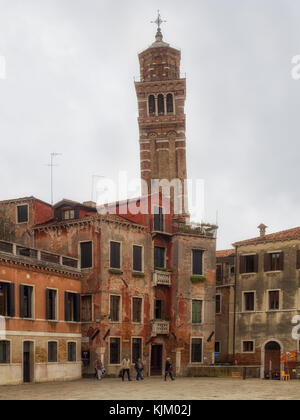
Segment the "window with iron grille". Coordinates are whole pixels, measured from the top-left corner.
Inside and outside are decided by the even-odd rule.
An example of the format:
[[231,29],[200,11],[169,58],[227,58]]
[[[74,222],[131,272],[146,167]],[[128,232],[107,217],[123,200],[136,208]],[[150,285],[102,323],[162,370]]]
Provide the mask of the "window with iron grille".
[[194,324],[198,324],[202,323],[202,317],[203,301],[201,300],[193,300],[192,303],[192,323]]
[[110,320],[113,322],[119,322],[120,320],[120,305],[121,297],[119,296],[111,295],[110,298]]
[[8,341],[2,340],[4,341],[0,341],[0,364],[10,364],[10,342]]
[[88,322],[92,321],[92,296],[82,296],[81,299],[81,321],[84,322]]
[[80,243],[80,248],[81,264],[81,268],[84,269],[92,268],[93,264],[93,244],[90,240],[89,242],[84,242]]
[[20,205],[22,206],[17,206],[17,223],[27,223],[28,221],[28,205]]
[[46,319],[49,320],[56,320],[57,316],[57,291],[55,290],[46,289]]
[[143,260],[142,262],[143,248],[140,246],[133,245],[133,271],[140,272],[144,271],[143,270]]
[[243,352],[246,353],[252,353],[254,350],[254,342],[252,341],[244,341],[243,344]]
[[159,247],[155,247],[154,250],[154,268],[157,269],[161,268],[165,268],[165,248]]
[[132,307],[133,317],[133,322],[137,323],[141,323],[142,321],[142,298],[133,298],[132,301],[133,309]]
[[276,291],[269,291],[268,294],[269,310],[279,310],[280,308],[280,293],[277,289]]
[[77,359],[76,354],[76,343],[74,342],[69,342],[68,345],[68,362],[76,362]]
[[202,363],[202,339],[200,338],[194,338],[192,339],[191,348],[191,362],[194,363]]
[[247,311],[254,311],[255,309],[255,293],[253,292],[245,292],[244,295],[244,310]]
[[140,357],[142,360],[142,339],[140,338],[133,338],[132,341],[132,360],[133,362],[137,362]]
[[110,364],[120,364],[120,338],[110,338]]
[[203,250],[193,250],[192,253],[192,259],[193,275],[203,275]]
[[58,347],[57,342],[48,342],[48,362],[51,363],[56,363],[58,360]]
[[121,267],[121,244],[118,242],[110,242],[110,268],[115,269],[120,269]]

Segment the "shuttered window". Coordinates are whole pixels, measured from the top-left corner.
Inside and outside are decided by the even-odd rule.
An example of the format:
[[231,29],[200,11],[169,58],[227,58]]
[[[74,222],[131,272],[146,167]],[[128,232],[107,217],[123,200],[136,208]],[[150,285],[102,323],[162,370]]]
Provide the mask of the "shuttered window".
[[142,360],[142,339],[140,338],[133,338],[132,341],[132,361],[133,363],[137,362],[140,357]]
[[110,298],[110,320],[113,322],[119,322],[120,320],[120,305],[121,297],[119,296],[111,295]]
[[203,251],[201,250],[193,250],[192,253],[192,263],[193,275],[203,275]]
[[154,231],[164,232],[164,211],[162,207],[155,207],[154,216]]
[[266,253],[264,259],[264,267],[266,272],[271,271],[283,271],[284,267],[284,254],[283,252],[280,252],[276,253]]
[[154,250],[154,268],[157,269],[161,268],[165,268],[165,248],[159,247],[155,247]]
[[296,256],[297,259],[296,264],[296,268],[299,269],[300,269],[300,250],[297,250],[297,258]]
[[15,289],[14,284],[8,283],[0,283],[0,316],[14,317],[15,315],[15,295],[14,291]]
[[68,362],[75,362],[77,361],[76,348],[76,343],[74,342],[69,342],[68,345]]
[[57,318],[57,291],[55,290],[46,289],[46,319],[49,320],[56,320]]
[[17,223],[27,223],[28,221],[28,205],[20,205],[22,206],[17,206]]
[[57,342],[48,342],[48,362],[51,363],[56,363],[58,360],[58,346]]
[[268,294],[268,298],[269,308],[267,308],[271,311],[278,310],[280,309],[280,293],[277,289],[276,291],[269,291]]
[[121,267],[121,244],[118,242],[110,242],[110,268],[116,269],[120,269]]
[[80,309],[81,303],[81,299],[80,294],[68,292],[65,292],[65,321],[70,322],[80,322],[81,318],[81,313]]
[[81,268],[84,269],[92,268],[93,264],[93,245],[91,241],[89,242],[84,242],[80,243],[80,252],[81,264]]
[[20,317],[23,318],[32,318],[33,316],[33,287],[29,286],[20,285]]
[[142,321],[142,298],[133,298],[132,301],[133,309],[132,307],[133,317],[133,322],[137,323],[141,323]]
[[194,324],[198,324],[202,323],[202,315],[203,301],[201,300],[193,300],[192,303],[192,323]]
[[140,272],[144,271],[143,270],[143,260],[142,262],[143,248],[140,246],[133,246],[133,271]]
[[110,338],[110,364],[120,364],[120,338]]
[[248,255],[244,256],[241,256],[240,259],[240,274],[251,273],[257,273],[258,271],[258,255]]
[[201,363],[202,361],[202,339],[200,338],[194,338],[192,339],[191,348],[191,362],[194,363]]
[[159,299],[156,299],[155,302],[155,311],[154,316],[156,320],[163,320],[165,318],[165,314],[164,301]]
[[5,341],[0,341],[0,364],[10,364],[10,343],[11,342],[3,340]]

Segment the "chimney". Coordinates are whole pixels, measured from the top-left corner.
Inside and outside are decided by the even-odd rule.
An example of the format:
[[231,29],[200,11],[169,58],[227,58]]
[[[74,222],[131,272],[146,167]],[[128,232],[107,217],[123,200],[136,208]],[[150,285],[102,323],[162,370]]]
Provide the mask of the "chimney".
[[267,226],[263,224],[260,224],[258,227],[258,228],[260,231],[260,237],[263,238],[264,238],[266,234],[266,230]]

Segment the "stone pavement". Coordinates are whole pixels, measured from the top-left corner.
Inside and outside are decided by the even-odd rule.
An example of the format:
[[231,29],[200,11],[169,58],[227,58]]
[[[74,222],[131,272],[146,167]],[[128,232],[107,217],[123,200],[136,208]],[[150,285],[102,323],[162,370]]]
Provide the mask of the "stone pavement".
[[122,383],[121,379],[111,379],[105,378],[99,382],[94,379],[84,379],[72,382],[62,382],[13,386],[0,386],[0,400],[26,400],[30,399],[39,400],[86,400],[90,399],[123,400],[145,400],[149,399],[158,400],[178,400],[193,399],[198,400],[205,399],[216,400],[220,399],[233,400],[246,399],[250,400],[259,399],[263,400],[280,399],[300,400],[300,381],[283,382],[275,381],[266,381],[251,379],[244,381],[239,379],[207,378],[179,378],[172,382],[165,383],[161,378],[148,378],[140,382],[135,381]]

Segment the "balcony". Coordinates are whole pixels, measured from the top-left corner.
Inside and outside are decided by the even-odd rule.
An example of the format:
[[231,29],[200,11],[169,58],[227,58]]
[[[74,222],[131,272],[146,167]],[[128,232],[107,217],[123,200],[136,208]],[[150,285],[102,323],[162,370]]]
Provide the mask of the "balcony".
[[167,286],[171,286],[171,273],[172,272],[155,270],[155,271],[153,274],[153,285],[155,286],[162,285]]
[[169,321],[153,321],[152,330],[152,335],[153,337],[159,335],[168,335],[169,333]]

